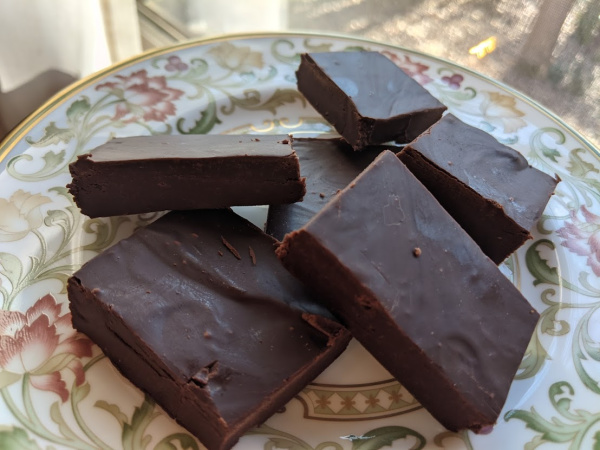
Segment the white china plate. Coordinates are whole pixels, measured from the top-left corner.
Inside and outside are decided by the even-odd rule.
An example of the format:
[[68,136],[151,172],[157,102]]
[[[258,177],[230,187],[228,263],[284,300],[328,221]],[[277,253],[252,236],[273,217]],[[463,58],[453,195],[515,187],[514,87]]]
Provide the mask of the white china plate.
[[496,428],[488,435],[447,432],[356,342],[323,374],[263,425],[241,439],[236,449],[373,450],[386,446],[399,449],[599,449],[600,443],[600,163],[597,150],[556,117],[522,95],[501,84],[462,67],[420,53],[383,44],[344,37],[302,34],[265,34],[226,37],[177,45],[145,54],[106,69],[64,90],[27,119],[0,144],[0,287],[0,449],[150,449],[201,448],[198,442],[121,376],[88,339],[72,330],[64,286],[67,278],[88,259],[152,219],[153,215],[93,220],[81,215],[64,187],[69,181],[68,165],[77,156],[116,136],[168,133],[311,133],[332,131],[296,90],[294,73],[301,52],[368,49],[383,52],[464,121],[482,129],[525,155],[533,166],[562,179],[530,241],[501,267],[542,315]]

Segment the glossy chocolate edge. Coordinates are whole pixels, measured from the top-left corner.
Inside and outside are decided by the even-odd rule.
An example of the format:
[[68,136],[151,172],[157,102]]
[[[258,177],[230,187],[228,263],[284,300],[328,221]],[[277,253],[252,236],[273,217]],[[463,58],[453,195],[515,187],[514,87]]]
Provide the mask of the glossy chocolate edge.
[[[82,213],[92,218],[173,210],[180,210],[291,203],[301,200],[305,192],[304,180],[300,178],[299,162],[290,145],[290,139],[287,135],[268,136],[262,140],[252,135],[215,135],[207,142],[225,142],[233,147],[226,155],[218,156],[209,151],[210,156],[204,158],[202,146],[204,139],[193,140],[200,146],[196,155],[171,156],[178,152],[166,149],[163,157],[145,159],[116,157],[111,160],[95,161],[92,155],[102,150],[102,146],[89,154],[81,155],[68,167],[73,179],[67,186]],[[146,150],[137,143],[132,146],[121,145],[125,154],[141,154]],[[248,146],[254,149],[262,147],[275,147],[263,155],[245,151]],[[151,138],[162,139],[156,135],[138,142],[153,142]],[[279,142],[283,144],[278,156],[277,149]]]
[[[412,140],[440,118],[447,108],[429,94],[439,106],[429,108],[387,118],[374,118],[362,115],[354,101],[337,85],[312,57],[310,53],[301,54],[301,62],[296,73],[298,90],[303,94],[308,101],[351,145],[354,149],[358,151],[369,145],[375,145],[394,140],[400,143],[406,143]],[[416,88],[423,90],[422,86],[416,84]],[[338,55],[345,52],[333,52]]]

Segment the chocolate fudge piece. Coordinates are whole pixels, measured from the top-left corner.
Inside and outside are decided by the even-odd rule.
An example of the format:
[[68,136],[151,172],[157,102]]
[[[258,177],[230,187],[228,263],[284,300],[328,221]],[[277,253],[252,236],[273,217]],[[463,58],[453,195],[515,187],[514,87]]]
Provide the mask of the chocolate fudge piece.
[[349,144],[339,137],[330,138],[293,138],[292,147],[298,156],[300,162],[301,174],[306,180],[306,194],[301,202],[283,205],[270,205],[269,210],[266,231],[277,239],[282,240],[285,234],[301,227],[305,224],[340,190],[344,188],[384,150],[394,148],[389,146],[370,146],[360,152],[354,152]]
[[351,336],[339,323],[326,317],[329,313],[309,296],[302,285],[283,268],[274,252],[275,240],[228,209],[172,212],[92,259],[69,279],[68,290],[73,326],[94,340],[119,370],[137,386],[154,398],[169,414],[196,436],[211,450],[230,448],[246,430],[261,423],[285,404],[342,352]]
[[411,141],[439,119],[446,108],[425,89],[381,53],[363,51],[365,52],[335,52],[302,54],[300,65],[296,73],[298,89],[318,112],[350,143],[355,150],[360,150],[369,144],[378,144],[394,140],[405,143]]
[[289,203],[301,200],[304,194],[304,181],[300,179],[298,159],[291,148],[288,135],[171,135],[167,136],[145,136],[114,139],[84,155],[79,156],[69,167],[74,180],[68,187],[81,211],[91,217],[131,214],[167,210],[181,210],[269,204]]
[[478,432],[494,424],[502,408],[539,316],[520,293],[392,152],[386,151],[300,230],[288,234],[277,251],[284,265],[316,292],[334,314],[338,316],[360,342],[447,428],[454,431],[469,429]]
[[515,150],[500,143],[492,135],[464,123],[450,113],[437,123],[397,155],[495,263],[499,264],[531,237],[530,231],[539,219],[559,180],[531,167],[523,156]]

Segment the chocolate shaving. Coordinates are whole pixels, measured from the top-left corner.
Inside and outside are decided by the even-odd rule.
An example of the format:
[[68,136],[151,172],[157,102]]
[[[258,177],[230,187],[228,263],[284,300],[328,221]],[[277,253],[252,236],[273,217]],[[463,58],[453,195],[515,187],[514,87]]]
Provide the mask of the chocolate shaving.
[[250,245],[249,248],[249,253],[252,263],[252,265],[256,266],[256,256],[254,251]]
[[226,248],[239,260],[241,260],[241,256],[237,250],[222,236],[221,235],[221,239]]

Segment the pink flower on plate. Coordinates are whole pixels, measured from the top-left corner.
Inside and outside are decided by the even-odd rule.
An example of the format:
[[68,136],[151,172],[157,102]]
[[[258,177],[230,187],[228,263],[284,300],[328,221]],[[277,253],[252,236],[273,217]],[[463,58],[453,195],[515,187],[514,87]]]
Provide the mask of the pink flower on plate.
[[120,99],[117,103],[113,120],[120,120],[124,122],[135,122],[139,120],[164,122],[169,115],[174,115],[176,111],[174,101],[180,98],[185,93],[180,90],[167,87],[166,77],[162,76],[148,77],[147,72],[144,68],[128,76],[120,75],[114,77],[118,80],[97,85],[96,90],[108,92]]
[[71,325],[71,313],[60,315],[61,308],[52,295],[48,294],[39,299],[24,313],[17,311],[0,311],[0,366],[2,373],[0,380],[0,388],[17,381],[25,372],[30,375],[31,384],[38,389],[56,392],[64,403],[69,394],[60,371],[68,367],[75,375],[75,381],[78,386],[84,382],[85,376],[80,358],[92,356],[92,343],[87,337],[77,334]]
[[183,62],[179,56],[173,55],[167,58],[168,63],[165,66],[165,70],[172,72],[178,71],[182,71],[187,70],[189,66],[185,63]]
[[461,84],[464,79],[464,77],[460,74],[454,74],[450,76],[444,76],[441,78],[442,82],[443,82],[453,89],[459,89]]
[[584,221],[580,220],[575,211],[571,211],[571,221],[567,221],[563,227],[557,230],[557,234],[564,240],[560,244],[579,256],[587,256],[587,264],[592,270],[596,276],[600,276],[600,216],[591,213],[585,206],[581,206],[580,210],[582,214]]
[[428,84],[434,80],[425,73],[429,68],[429,66],[423,64],[412,60],[408,55],[404,55],[401,57],[389,51],[383,51],[382,53],[395,63],[398,66],[408,75],[414,79],[422,85]]

